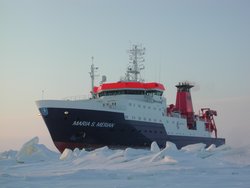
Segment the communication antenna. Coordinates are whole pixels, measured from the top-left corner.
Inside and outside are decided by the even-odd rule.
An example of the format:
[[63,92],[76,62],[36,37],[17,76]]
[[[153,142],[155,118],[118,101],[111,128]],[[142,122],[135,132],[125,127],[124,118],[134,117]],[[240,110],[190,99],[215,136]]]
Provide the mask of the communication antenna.
[[140,81],[139,79],[140,71],[144,69],[145,68],[143,64],[144,61],[145,63],[145,60],[143,56],[145,55],[145,48],[141,48],[143,47],[138,45],[133,45],[132,49],[128,50],[129,56],[129,65],[128,65],[125,77],[126,82],[127,81]]
[[161,64],[159,64],[159,71],[158,76],[159,74],[159,80],[157,81],[161,82],[161,72],[162,68],[161,70]]
[[94,89],[94,85],[95,77],[99,76],[95,74],[96,70],[98,70],[98,67],[95,67],[94,64],[94,57],[92,56],[91,58],[92,62],[91,67],[91,71],[89,72],[91,79],[91,92],[92,98],[95,98]]
[[42,100],[44,100],[44,90],[42,90]]

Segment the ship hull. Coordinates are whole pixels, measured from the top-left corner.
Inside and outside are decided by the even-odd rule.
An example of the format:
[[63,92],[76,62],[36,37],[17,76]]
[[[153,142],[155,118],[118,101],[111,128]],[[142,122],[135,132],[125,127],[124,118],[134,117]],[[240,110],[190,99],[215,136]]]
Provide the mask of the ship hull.
[[159,123],[148,122],[127,120],[124,117],[123,113],[115,112],[80,109],[52,108],[39,108],[41,113],[55,145],[60,152],[63,152],[65,148],[73,149],[76,148],[82,149],[83,148],[90,150],[100,147],[105,146],[112,148],[124,148],[128,147],[139,148],[149,148],[152,142],[156,141],[160,148],[164,148],[167,140],[168,141],[175,143],[178,149],[189,144],[202,143],[206,144],[206,146],[213,144],[217,146],[225,144],[225,139],[221,138],[198,137],[190,136],[184,136],[168,135],[163,124]]

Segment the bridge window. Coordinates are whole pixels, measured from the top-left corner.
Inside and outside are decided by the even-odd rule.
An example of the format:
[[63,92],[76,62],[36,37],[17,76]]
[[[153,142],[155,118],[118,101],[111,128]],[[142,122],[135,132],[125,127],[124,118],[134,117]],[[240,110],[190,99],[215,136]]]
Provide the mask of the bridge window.
[[98,94],[99,97],[105,96],[120,95],[126,94],[135,95],[144,95],[145,93],[145,91],[143,90],[114,90],[110,91],[103,91]]
[[153,90],[150,90],[146,91],[146,94],[149,95],[151,94],[152,95],[162,96],[163,92],[164,91]]
[[163,92],[163,91],[154,90],[150,90],[144,91],[146,90],[139,90],[129,89],[127,90],[117,90],[103,91],[98,94],[99,97],[105,96],[118,95],[128,94],[131,95],[145,95],[143,94],[149,95],[153,95],[162,96]]

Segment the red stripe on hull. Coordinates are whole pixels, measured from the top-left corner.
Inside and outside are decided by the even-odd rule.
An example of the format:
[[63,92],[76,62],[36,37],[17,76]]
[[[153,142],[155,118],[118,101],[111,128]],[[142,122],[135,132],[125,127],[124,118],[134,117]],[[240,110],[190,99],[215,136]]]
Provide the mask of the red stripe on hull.
[[83,149],[83,148],[87,148],[87,149],[91,150],[102,147],[105,145],[91,144],[78,143],[66,142],[54,142],[55,145],[58,150],[62,153],[63,153],[63,151],[67,148],[73,150],[76,148]]

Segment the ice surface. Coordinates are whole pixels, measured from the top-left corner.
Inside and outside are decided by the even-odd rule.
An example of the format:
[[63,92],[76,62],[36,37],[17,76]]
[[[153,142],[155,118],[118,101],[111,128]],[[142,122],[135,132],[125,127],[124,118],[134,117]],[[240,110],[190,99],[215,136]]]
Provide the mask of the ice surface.
[[49,160],[52,156],[53,158],[53,152],[46,148],[44,145],[38,144],[39,140],[39,138],[38,137],[34,137],[34,138],[27,142],[22,146],[21,150],[17,152],[16,156],[16,160],[21,163],[28,162],[33,162]]
[[155,141],[153,142],[152,142],[151,146],[151,150],[153,153],[157,153],[160,152],[160,149],[157,143]]
[[60,160],[69,160],[73,158],[73,154],[72,150],[71,150],[67,148],[66,148],[63,152],[60,157]]
[[[205,147],[206,145],[202,143],[197,143],[199,144],[194,144],[186,146],[182,148],[181,147],[181,151],[187,152],[190,153],[194,153],[201,152],[205,150]],[[211,146],[207,149],[210,150],[211,150],[215,147],[213,146]]]
[[18,151],[10,150],[8,151],[4,151],[6,152],[1,153],[0,158],[0,160],[7,159],[15,159],[17,152]]
[[49,151],[45,146],[38,143],[39,139],[35,137],[23,145],[19,151],[12,150],[0,153],[0,183],[1,187],[34,187],[38,188],[43,187],[89,187],[93,188],[100,187],[104,188],[123,187],[183,187],[187,188],[202,187],[250,187],[250,147],[239,148],[233,149],[227,146],[222,146],[217,148],[213,145],[207,148],[202,144],[189,145],[178,151],[173,143],[167,142],[166,146],[163,150],[159,150],[156,143],[152,143],[150,150],[136,149],[128,148],[124,150],[112,150],[107,147],[100,148],[89,152],[77,149],[73,151],[67,149],[61,154]]

